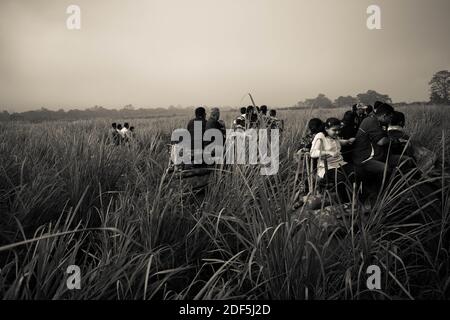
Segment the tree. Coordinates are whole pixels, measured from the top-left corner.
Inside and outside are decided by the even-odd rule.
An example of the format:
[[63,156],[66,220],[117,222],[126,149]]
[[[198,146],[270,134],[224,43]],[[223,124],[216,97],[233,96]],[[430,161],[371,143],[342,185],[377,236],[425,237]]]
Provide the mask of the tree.
[[365,93],[361,93],[357,95],[357,99],[358,99],[360,103],[362,103],[366,105],[371,105],[373,106],[376,101],[380,101],[386,103],[392,103],[392,101],[389,95],[380,94],[374,90],[369,90]]
[[312,99],[306,99],[304,105],[310,108],[329,107],[333,106],[332,105],[332,101],[323,94],[319,94],[316,98]]
[[336,99],[335,98],[334,104],[338,107],[346,107],[351,106],[357,103],[358,102],[357,98],[350,96],[345,96],[347,97],[341,96]]
[[430,99],[430,103],[441,104],[450,104],[450,93],[449,95],[450,87],[450,72],[446,70],[436,72],[429,83],[431,92]]
[[124,106],[123,109],[124,110],[134,110],[134,106],[132,104],[128,104]]

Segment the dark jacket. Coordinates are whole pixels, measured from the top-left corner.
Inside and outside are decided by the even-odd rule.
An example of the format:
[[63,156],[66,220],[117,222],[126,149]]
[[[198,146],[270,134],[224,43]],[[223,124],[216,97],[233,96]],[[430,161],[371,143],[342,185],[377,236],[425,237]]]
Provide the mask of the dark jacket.
[[[206,129],[206,119],[202,118],[195,118],[193,119],[192,119],[188,122],[187,129],[189,132],[191,136],[191,147],[193,151],[194,149],[194,142],[198,136],[200,143],[201,146],[204,147],[203,136],[204,133]],[[195,122],[200,122],[202,126],[201,134],[197,133],[196,135],[194,131],[194,126]]]
[[353,145],[353,152],[352,150],[353,162],[354,164],[359,165],[366,161],[370,159],[381,161],[385,162],[385,148],[377,144],[382,138],[387,137],[387,133],[382,126],[376,117],[366,117],[362,122],[358,130],[355,141]]
[[[219,121],[210,118],[206,123],[206,130],[212,129],[216,129],[219,130],[222,134],[224,138],[223,142],[225,142],[225,138],[226,132],[225,127]],[[206,145],[212,143],[208,141],[207,140]]]
[[410,138],[408,135],[403,132],[402,128],[397,128],[393,127],[388,130],[388,136],[390,140],[390,151],[392,154],[399,155],[404,154],[410,156],[412,155],[411,147],[407,147],[407,143]]

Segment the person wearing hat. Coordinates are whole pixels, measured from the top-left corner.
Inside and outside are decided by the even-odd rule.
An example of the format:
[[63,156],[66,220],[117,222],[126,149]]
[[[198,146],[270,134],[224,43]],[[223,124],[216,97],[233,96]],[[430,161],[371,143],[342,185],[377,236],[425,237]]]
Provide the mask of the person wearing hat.
[[359,127],[364,119],[373,111],[373,108],[370,106],[365,105],[361,103],[360,103],[353,105],[353,106],[352,110],[355,116],[355,122],[356,128],[360,128]]
[[317,173],[320,178],[325,179],[330,182],[334,182],[337,187],[337,192],[339,197],[342,202],[348,202],[349,200],[346,190],[345,182],[352,178],[353,166],[345,161],[341,153],[341,146],[352,145],[355,140],[354,138],[343,140],[339,138],[339,133],[342,127],[342,124],[340,120],[336,118],[330,118],[326,120],[323,131],[317,134],[314,138],[310,152],[310,157],[318,159]]

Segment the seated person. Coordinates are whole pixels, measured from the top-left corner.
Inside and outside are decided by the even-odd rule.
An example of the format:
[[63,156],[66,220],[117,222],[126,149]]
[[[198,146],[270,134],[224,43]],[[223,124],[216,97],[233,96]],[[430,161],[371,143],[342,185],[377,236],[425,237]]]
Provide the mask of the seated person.
[[112,123],[112,126],[110,130],[109,135],[110,140],[114,145],[118,145],[119,143],[119,134],[117,130],[117,125],[116,123]]
[[405,155],[414,160],[416,166],[422,173],[426,173],[432,170],[437,159],[437,155],[432,151],[427,148],[416,143],[412,143],[409,136],[404,132],[405,120],[405,115],[401,112],[394,112],[390,125],[388,127],[388,136],[391,142],[390,149],[391,154],[398,155]]
[[404,153],[409,156],[413,155],[407,146],[409,139],[410,139],[408,135],[404,133],[405,120],[405,116],[402,112],[394,111],[391,121],[388,127],[388,136],[391,142],[390,151],[393,154],[400,155]]
[[341,140],[338,135],[341,128],[341,120],[334,118],[329,118],[325,123],[323,132],[316,134],[312,144],[310,154],[312,158],[318,158],[318,168],[317,173],[320,178],[324,179],[328,182],[332,182],[336,186],[339,199],[343,202],[347,202],[351,199],[348,196],[346,189],[346,181],[351,181],[353,178],[353,166],[345,162],[341,153],[341,146],[351,144],[355,141],[355,137],[348,140]]
[[131,126],[129,132],[129,136],[131,140],[134,140],[136,138],[135,127],[133,126]]
[[[223,121],[221,120],[220,119],[220,112],[219,108],[212,108],[211,110],[210,117],[206,123],[206,130],[212,129],[216,129],[220,131],[222,133],[223,137],[223,143],[225,143],[226,131],[225,125]],[[211,142],[207,142],[204,144],[208,144]]]
[[129,123],[127,122],[125,122],[122,129],[121,129],[119,133],[120,133],[123,139],[126,140],[128,135],[129,129]]
[[245,129],[245,124],[247,109],[244,107],[243,106],[240,110],[240,114],[233,122],[233,129],[239,131],[244,131]]
[[376,101],[374,104],[373,109],[373,113],[374,115],[377,111],[378,107],[382,105],[383,103],[384,105],[384,103],[380,101]]
[[352,112],[354,113],[355,117],[355,122],[356,128],[360,128],[359,127],[364,119],[367,117],[367,107],[361,103],[359,103],[354,105],[353,104]]
[[240,118],[238,118],[234,121],[233,125],[233,129],[238,132],[245,132],[245,127],[246,123],[245,122],[245,117],[244,119]]
[[121,124],[117,124],[116,129],[118,134],[117,135],[117,143],[118,145],[122,144],[123,140],[122,129],[123,129]]
[[283,131],[283,124],[282,120],[278,119],[276,110],[272,109],[269,112],[269,119],[267,120],[267,124],[270,129],[278,129],[281,131]]
[[[339,135],[341,139],[347,140],[353,138],[355,138],[358,130],[355,121],[356,116],[354,112],[350,111],[346,111],[344,115],[342,122],[343,125],[341,129]],[[352,146],[350,145],[345,145],[347,146],[342,146],[341,152],[344,158],[344,161],[351,163],[352,161]]]
[[309,131],[305,136],[301,138],[300,144],[300,148],[299,152],[309,152],[311,148],[314,138],[319,132],[323,132],[324,124],[322,120],[317,118],[314,118],[309,120],[308,125],[308,131]]
[[[196,160],[194,154],[202,154],[204,145],[203,136],[206,129],[206,111],[204,107],[199,107],[195,109],[195,118],[190,120],[188,123],[187,128],[190,134],[191,138],[191,145],[192,161]],[[201,128],[201,132],[195,132],[195,123],[199,124]],[[194,167],[202,166],[202,164],[194,163]],[[195,146],[199,146],[201,148],[196,149]]]
[[258,116],[257,112],[253,106],[251,105],[250,104],[247,108],[246,117],[246,129],[257,129],[259,126],[258,120]]
[[[379,105],[375,116],[365,118],[361,124],[357,133],[352,154],[355,170],[360,181],[369,181],[368,178],[375,178],[375,186],[379,189],[383,180],[384,174],[386,168],[387,177],[389,177],[393,171],[400,163],[401,156],[392,154],[388,156],[386,151],[390,141],[388,137],[387,132],[383,127],[388,126],[392,118],[394,111],[393,107],[388,104]],[[374,180],[371,179],[369,185],[373,185]],[[408,157],[404,156],[401,161],[406,160]]]
[[355,119],[356,115],[351,111],[347,111],[344,115],[342,121],[342,127],[340,132],[340,136],[345,139],[349,139],[356,136],[357,130],[358,130],[356,126]]
[[259,119],[261,128],[268,128],[270,123],[270,117],[268,114],[268,108],[266,105],[262,105],[260,108]]
[[[299,149],[295,156],[296,160],[301,162],[303,154],[309,154],[313,141],[316,135],[324,130],[324,124],[322,120],[318,118],[313,118],[309,120],[307,125],[308,131],[305,136],[300,139],[300,144]],[[318,171],[317,170],[317,159],[312,159],[313,161],[311,162],[312,168],[310,169],[314,172]],[[309,181],[305,181],[304,186],[304,191],[309,190],[311,182]]]

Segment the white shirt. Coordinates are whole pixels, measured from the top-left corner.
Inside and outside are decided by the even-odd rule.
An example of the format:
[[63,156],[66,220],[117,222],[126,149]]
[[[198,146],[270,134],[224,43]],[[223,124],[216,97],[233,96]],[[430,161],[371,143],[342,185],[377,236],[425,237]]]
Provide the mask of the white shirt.
[[328,169],[336,169],[346,164],[346,163],[343,159],[341,152],[341,145],[338,139],[334,139],[328,136],[323,133],[317,133],[313,140],[311,149],[310,154],[312,158],[319,158],[318,165],[318,169],[317,173],[322,179],[326,173],[325,162],[321,157],[326,155],[330,156],[326,159]]
[[126,137],[129,130],[130,129],[128,129],[124,127],[118,132],[120,133],[122,137]]
[[238,120],[243,121],[244,121],[245,124],[246,117],[245,114],[242,114],[236,118],[233,122],[233,129],[236,131],[242,132],[245,131],[245,126],[239,125],[237,124]]

